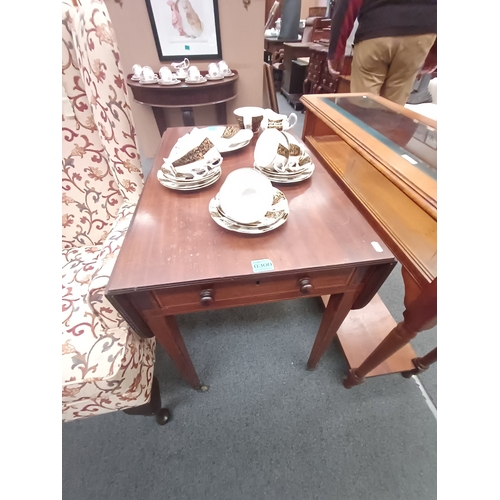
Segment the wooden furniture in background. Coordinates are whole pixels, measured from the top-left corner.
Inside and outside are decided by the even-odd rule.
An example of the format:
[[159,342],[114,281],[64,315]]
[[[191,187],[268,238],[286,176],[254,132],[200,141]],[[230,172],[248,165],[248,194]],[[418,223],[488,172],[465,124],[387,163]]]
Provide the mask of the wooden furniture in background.
[[325,7],[310,7],[308,13],[309,17],[324,17],[326,14],[327,8]]
[[[156,84],[149,84],[145,85],[131,79],[131,74],[127,76],[127,84],[131,89],[134,100],[139,103],[152,106],[153,112],[161,136],[167,128],[167,123],[164,112],[164,108],[181,108],[184,126],[195,126],[193,107],[215,105],[218,124],[227,124],[226,102],[233,99],[237,96],[237,88],[238,72],[233,70],[234,76],[215,81],[208,81],[202,84],[187,84],[183,81],[177,85],[167,86]],[[202,75],[206,77],[207,71],[201,71]]]
[[310,41],[318,43],[323,42],[323,44],[328,45],[329,43],[331,27],[331,18],[325,18],[317,17],[313,23],[313,28]]
[[[179,370],[193,388],[201,388],[201,384],[175,319],[175,315],[212,309],[218,309],[306,297],[331,295],[310,354],[310,367],[319,361],[350,310],[364,307],[373,297],[396,264],[394,257],[381,241],[380,248],[371,244],[380,240],[374,231],[315,156],[311,153],[316,169],[312,177],[300,183],[280,186],[292,209],[286,223],[277,229],[260,235],[246,235],[228,231],[220,227],[212,220],[208,210],[209,200],[215,196],[230,172],[252,164],[256,135],[249,146],[225,156],[222,165],[222,176],[215,184],[199,191],[189,192],[172,191],[159,184],[157,172],[179,138],[192,128],[170,128],[164,135],[132,222],[111,275],[105,295],[133,326],[144,335],[154,335],[171,357]],[[274,270],[255,274],[252,269],[252,260],[268,259],[274,264]],[[412,369],[411,362],[405,369]]]
[[317,44],[310,46],[310,60],[306,78],[303,84],[303,94],[334,93],[348,93],[350,90],[350,78],[351,72],[352,56],[345,56],[344,59],[337,69],[340,71],[340,76],[336,77],[332,76],[329,72],[327,62],[328,46]]
[[264,63],[264,86],[266,91],[266,95],[268,100],[270,109],[279,114],[279,109],[276,95],[275,82],[274,84],[273,70],[272,66],[265,62]]
[[401,263],[405,291],[403,320],[374,343],[372,337],[365,339],[370,345],[366,359],[351,370],[343,385],[348,388],[359,384],[379,365],[396,353],[421,331],[434,327],[437,320],[436,298],[437,288],[437,163],[437,122],[380,97],[368,94],[303,95],[302,101],[307,109],[302,139],[313,151]]
[[297,109],[298,105],[302,110],[302,105],[300,102],[300,97],[302,94],[304,75],[305,71],[297,71],[298,67],[294,67],[294,62],[297,58],[309,56],[310,52],[310,48],[313,44],[310,42],[303,43],[299,42],[284,43],[284,59],[283,82],[280,90],[290,104]]

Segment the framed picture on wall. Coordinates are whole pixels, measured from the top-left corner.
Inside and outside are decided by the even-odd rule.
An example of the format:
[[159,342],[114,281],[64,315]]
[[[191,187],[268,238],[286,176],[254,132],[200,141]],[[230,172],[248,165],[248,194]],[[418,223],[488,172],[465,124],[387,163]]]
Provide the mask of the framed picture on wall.
[[172,61],[185,58],[185,57],[196,60],[213,59],[222,59],[218,6],[217,0],[145,0],[160,61]]

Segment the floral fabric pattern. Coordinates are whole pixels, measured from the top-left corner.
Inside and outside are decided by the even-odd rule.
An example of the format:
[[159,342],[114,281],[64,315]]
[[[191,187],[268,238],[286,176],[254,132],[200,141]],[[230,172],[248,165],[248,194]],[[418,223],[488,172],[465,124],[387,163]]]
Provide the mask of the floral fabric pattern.
[[143,185],[142,170],[136,144],[136,136],[114,33],[104,3],[98,0],[84,0],[81,7],[76,8],[67,0],[62,1],[62,85],[73,112],[62,117],[62,347],[62,412],[63,422],[142,405],[150,400],[155,356],[155,339],[141,339],[105,298],[104,292],[135,210]]
[[115,36],[105,5],[100,0],[82,2],[83,6],[77,9],[67,2],[62,3],[62,73],[63,87],[73,109],[74,117],[63,117],[62,136],[63,143],[62,180],[63,186],[62,214],[63,248],[74,246],[99,244],[103,241],[123,201],[136,203],[142,190],[143,176],[136,141],[136,134]]

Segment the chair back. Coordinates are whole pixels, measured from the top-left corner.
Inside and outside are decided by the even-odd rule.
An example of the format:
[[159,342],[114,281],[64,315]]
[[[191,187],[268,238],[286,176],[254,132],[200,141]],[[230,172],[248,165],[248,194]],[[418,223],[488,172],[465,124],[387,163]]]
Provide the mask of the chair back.
[[63,100],[62,137],[62,248],[96,245],[103,241],[110,229],[121,205],[125,201],[136,203],[143,188],[143,174],[136,142],[136,134],[126,84],[126,79],[121,67],[119,53],[113,28],[104,2],[99,0],[80,0],[80,6],[74,7],[71,0],[62,0],[62,76]]

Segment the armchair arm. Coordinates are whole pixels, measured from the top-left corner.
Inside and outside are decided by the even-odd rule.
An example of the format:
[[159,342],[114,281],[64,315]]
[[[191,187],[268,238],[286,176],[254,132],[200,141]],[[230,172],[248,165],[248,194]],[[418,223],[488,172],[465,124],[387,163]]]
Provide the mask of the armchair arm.
[[96,269],[89,284],[87,299],[92,312],[96,315],[106,329],[115,328],[130,328],[127,323],[106,298],[104,293],[127,231],[135,211],[136,203],[124,203],[119,210],[117,217],[110,231],[106,237],[97,258]]

